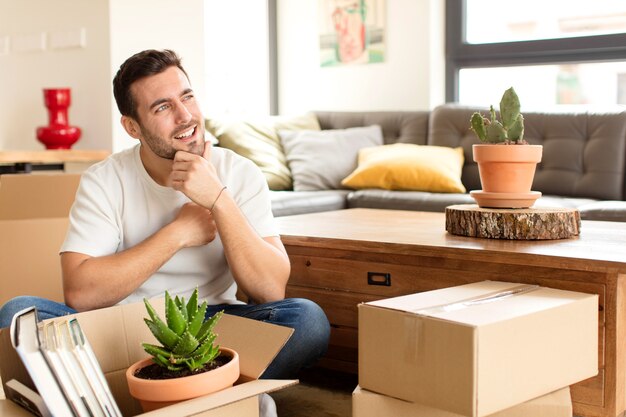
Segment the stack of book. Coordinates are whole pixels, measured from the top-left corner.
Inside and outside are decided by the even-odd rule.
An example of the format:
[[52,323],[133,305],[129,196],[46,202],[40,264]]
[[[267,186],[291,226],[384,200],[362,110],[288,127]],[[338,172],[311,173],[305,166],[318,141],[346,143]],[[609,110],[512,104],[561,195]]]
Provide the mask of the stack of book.
[[112,395],[103,373],[87,340],[76,318],[61,318],[44,322],[39,322],[35,307],[20,311],[13,319],[10,330],[12,344],[22,361],[38,392],[34,391],[17,379],[6,381],[7,397],[37,415],[61,417],[67,416],[108,417],[121,417],[121,413]]

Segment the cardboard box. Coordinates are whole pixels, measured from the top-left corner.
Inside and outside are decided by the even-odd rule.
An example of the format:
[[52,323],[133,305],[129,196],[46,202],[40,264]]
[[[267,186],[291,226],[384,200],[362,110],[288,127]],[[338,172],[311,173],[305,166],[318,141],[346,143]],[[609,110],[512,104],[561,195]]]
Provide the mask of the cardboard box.
[[[230,315],[223,315],[216,327],[217,344],[235,349],[240,355],[241,377],[235,386],[219,392],[173,405],[147,413],[142,413],[138,402],[130,396],[125,376],[125,370],[136,361],[148,356],[141,347],[141,342],[157,343],[142,319],[147,316],[143,303],[135,303],[82,313],[75,315],[92,347],[120,409],[124,416],[144,415],[152,417],[161,416],[229,416],[254,417],[258,416],[258,395],[295,384],[298,380],[257,380],[292,334],[293,329]],[[0,375],[3,382],[15,378],[27,385],[32,383],[25,375],[25,371],[17,354],[11,345],[8,329],[1,329],[0,334]],[[163,302],[152,303],[159,313],[163,315]]]
[[55,174],[16,174],[0,175],[0,252],[0,297],[0,305],[12,298],[21,295],[35,295],[58,301],[63,301],[60,261],[58,253],[66,234],[69,213],[81,175],[57,173]]
[[[378,417],[383,416],[406,417],[462,417],[461,415],[425,406],[421,404],[409,402],[378,394],[362,389],[358,385],[352,396],[352,417]],[[571,417],[573,412],[569,386],[554,392],[493,414],[488,417]]]
[[359,385],[367,390],[467,416],[478,417],[486,416],[596,375],[598,359],[598,296],[513,283],[485,281],[456,287],[359,304]]
[[6,400],[2,399],[0,402],[0,416],[5,417],[33,417],[33,415],[25,409],[19,406],[10,400]]

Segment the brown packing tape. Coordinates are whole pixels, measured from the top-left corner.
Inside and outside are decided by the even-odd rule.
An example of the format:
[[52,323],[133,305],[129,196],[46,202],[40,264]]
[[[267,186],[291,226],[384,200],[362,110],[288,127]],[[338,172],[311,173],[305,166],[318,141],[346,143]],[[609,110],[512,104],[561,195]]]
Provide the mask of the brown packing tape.
[[423,326],[422,327],[423,322],[422,318],[413,314],[406,314],[404,318],[404,328],[403,337],[405,338],[404,349],[404,360],[408,363],[417,363],[418,359],[423,356],[419,354],[423,349],[423,341],[424,339],[422,330]]
[[542,288],[538,285],[527,285],[523,284],[504,291],[495,291],[491,293],[481,295],[472,297],[458,301],[415,310],[408,310],[414,313],[420,315],[428,316],[440,313],[460,310],[465,308],[469,308],[476,305],[480,305],[505,299],[514,296],[525,294]]

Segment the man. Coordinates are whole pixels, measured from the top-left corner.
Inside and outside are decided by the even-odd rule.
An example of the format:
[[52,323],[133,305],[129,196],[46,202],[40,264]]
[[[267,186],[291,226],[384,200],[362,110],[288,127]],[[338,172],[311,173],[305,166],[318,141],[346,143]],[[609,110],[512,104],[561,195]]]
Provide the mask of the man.
[[[61,252],[65,305],[34,297],[18,297],[0,308],[0,326],[7,326],[14,313],[28,306],[37,305],[42,319],[161,296],[166,289],[173,295],[189,296],[197,286],[200,298],[209,302],[208,316],[222,309],[227,313],[295,328],[295,333],[261,377],[268,378],[289,378],[324,354],[328,343],[329,323],[319,306],[304,299],[284,299],[290,264],[273,221],[267,184],[259,169],[251,162],[226,149],[212,147],[204,138],[203,117],[186,73],[174,51],[147,50],[134,55],[122,64],[113,81],[114,95],[122,116],[121,123],[128,134],[140,142],[136,147],[120,152],[91,167],[83,174],[70,215],[70,225]],[[238,287],[252,300],[252,304],[239,303],[235,296]]]

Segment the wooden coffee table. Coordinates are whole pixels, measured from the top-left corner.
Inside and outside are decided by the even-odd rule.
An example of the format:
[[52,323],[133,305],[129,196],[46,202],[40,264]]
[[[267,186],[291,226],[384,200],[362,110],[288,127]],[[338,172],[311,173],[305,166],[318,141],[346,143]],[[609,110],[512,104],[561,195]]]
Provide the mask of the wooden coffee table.
[[443,213],[435,213],[366,209],[351,209],[276,218],[291,262],[291,275],[287,290],[288,297],[304,297],[317,302],[325,311],[332,325],[331,344],[322,365],[346,371],[357,372],[357,303],[485,280],[498,280],[537,284],[554,288],[599,294],[599,372],[597,376],[573,385],[571,389],[575,414],[583,416],[621,416],[626,406],[626,223],[583,221],[580,236],[572,239],[544,241],[515,241],[472,238],[452,235],[445,232],[445,217]]

